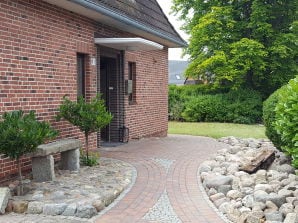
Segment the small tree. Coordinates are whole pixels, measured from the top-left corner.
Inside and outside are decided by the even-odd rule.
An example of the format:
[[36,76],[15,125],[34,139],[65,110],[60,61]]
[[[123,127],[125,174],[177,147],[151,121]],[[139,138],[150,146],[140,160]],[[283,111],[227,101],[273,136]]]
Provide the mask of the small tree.
[[87,160],[89,160],[89,144],[88,139],[90,134],[98,131],[110,123],[112,119],[111,113],[106,110],[105,104],[103,98],[102,100],[99,94],[94,98],[92,98],[90,102],[86,102],[84,98],[80,96],[77,101],[72,101],[65,97],[63,99],[63,103],[60,105],[59,110],[58,120],[63,118],[79,128],[83,132],[85,136],[85,141]]
[[0,122],[0,152],[9,157],[17,161],[18,170],[20,182],[20,193],[23,194],[22,174],[21,169],[21,164],[20,160],[21,156],[27,153],[34,152],[40,144],[44,143],[46,140],[51,139],[57,136],[58,132],[50,127],[49,123],[45,122],[46,121],[41,122],[37,120],[34,112],[32,111],[28,114],[24,114],[24,112],[20,110],[15,111],[4,113]]

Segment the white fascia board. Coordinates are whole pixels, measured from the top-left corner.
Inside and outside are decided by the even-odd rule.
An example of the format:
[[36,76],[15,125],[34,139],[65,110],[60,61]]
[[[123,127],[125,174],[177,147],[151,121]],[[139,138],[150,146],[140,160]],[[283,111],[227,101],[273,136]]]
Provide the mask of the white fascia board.
[[165,47],[164,46],[152,41],[147,40],[142,38],[95,38],[95,44],[98,44],[103,46],[120,50],[133,51],[144,51],[161,50]]

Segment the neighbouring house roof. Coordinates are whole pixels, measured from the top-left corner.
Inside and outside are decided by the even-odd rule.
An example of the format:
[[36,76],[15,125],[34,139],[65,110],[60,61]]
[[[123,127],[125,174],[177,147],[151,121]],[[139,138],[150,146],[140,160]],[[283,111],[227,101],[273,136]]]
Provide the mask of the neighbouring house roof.
[[168,67],[169,65],[169,84],[182,85],[185,83],[186,78],[184,77],[184,73],[189,63],[188,61],[176,60],[169,60]]
[[187,43],[183,40],[168,20],[156,0],[44,0],[44,1],[75,12],[96,20],[124,31],[130,32],[137,35],[151,40],[172,48],[179,47],[186,47]]

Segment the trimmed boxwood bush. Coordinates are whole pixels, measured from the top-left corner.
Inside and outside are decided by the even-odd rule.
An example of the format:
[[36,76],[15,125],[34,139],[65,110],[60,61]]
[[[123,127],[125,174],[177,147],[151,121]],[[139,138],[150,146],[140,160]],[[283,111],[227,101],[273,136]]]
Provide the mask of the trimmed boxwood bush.
[[265,135],[272,141],[274,145],[277,149],[281,150],[281,136],[277,131],[275,127],[276,117],[276,113],[275,109],[278,102],[278,99],[280,94],[284,89],[286,87],[282,87],[276,91],[265,100],[263,104],[263,122],[266,128]]
[[279,93],[279,97],[278,102],[276,108],[276,124],[275,122],[277,133],[281,134],[282,146],[282,150],[292,157],[292,163],[295,168],[298,168],[298,76],[294,79],[290,80],[289,84],[285,86],[284,90]]

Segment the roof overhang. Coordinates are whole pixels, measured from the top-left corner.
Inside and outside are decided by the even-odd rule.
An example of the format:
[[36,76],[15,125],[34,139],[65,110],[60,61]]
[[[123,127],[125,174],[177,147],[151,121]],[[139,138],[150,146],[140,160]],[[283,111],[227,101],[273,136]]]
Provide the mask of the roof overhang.
[[95,38],[95,43],[103,46],[119,50],[132,51],[138,51],[142,50],[143,51],[162,50],[163,46],[155,42],[151,41],[141,38]]
[[158,31],[153,28],[144,25],[126,16],[110,10],[110,9],[100,6],[89,0],[42,0],[44,1],[57,6],[84,16],[92,19],[99,22],[116,28],[123,31],[129,32],[138,36],[146,38],[159,43],[170,48],[175,48],[186,47],[187,43],[182,40],[180,41],[172,37]]

